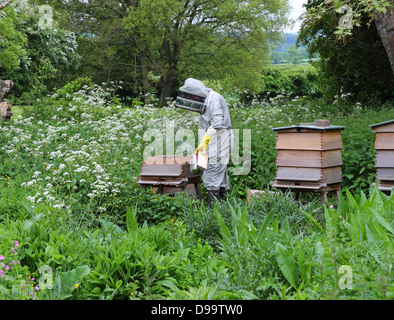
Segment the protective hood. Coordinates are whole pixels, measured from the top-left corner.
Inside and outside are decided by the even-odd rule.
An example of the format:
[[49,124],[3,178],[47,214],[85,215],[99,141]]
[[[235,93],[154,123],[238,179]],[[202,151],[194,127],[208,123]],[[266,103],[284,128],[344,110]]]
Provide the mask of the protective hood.
[[192,78],[188,78],[185,82],[183,86],[179,90],[179,91],[176,103],[176,107],[177,107],[201,113],[204,113],[208,102],[208,98],[212,90],[204,85],[201,81]]
[[191,94],[204,97],[208,97],[212,89],[211,89],[207,87],[199,80],[191,78],[189,78],[185,81],[184,85],[178,90]]

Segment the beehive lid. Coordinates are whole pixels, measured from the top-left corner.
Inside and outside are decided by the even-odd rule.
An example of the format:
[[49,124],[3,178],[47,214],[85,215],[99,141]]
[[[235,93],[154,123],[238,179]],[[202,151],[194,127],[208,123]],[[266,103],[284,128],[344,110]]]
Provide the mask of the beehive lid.
[[157,156],[155,157],[149,157],[142,163],[141,168],[140,177],[148,176],[175,177],[180,177],[185,174],[185,169],[189,169],[188,160],[189,162],[190,157],[172,156]]
[[202,174],[194,174],[190,169],[190,164],[191,156],[172,156],[161,156],[149,157],[142,163],[138,183],[146,185],[158,185],[162,184],[167,185],[176,185],[180,186],[186,184],[189,179],[194,179],[200,177]]
[[372,128],[372,131],[378,132],[376,131],[387,132],[394,132],[394,120],[390,120],[388,121],[387,121],[375,124],[370,125],[368,126]]
[[327,131],[331,131],[335,130],[336,131],[345,129],[345,127],[344,126],[340,126],[330,125],[330,121],[325,119],[318,119],[313,122],[307,123],[301,123],[296,125],[283,127],[273,128],[273,131],[286,131],[290,130],[293,131],[293,130],[297,132],[306,129],[310,130]]

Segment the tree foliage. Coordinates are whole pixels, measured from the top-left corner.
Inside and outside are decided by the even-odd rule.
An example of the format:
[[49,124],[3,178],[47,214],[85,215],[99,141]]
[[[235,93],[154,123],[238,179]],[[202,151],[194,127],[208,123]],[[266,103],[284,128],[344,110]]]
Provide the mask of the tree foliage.
[[137,93],[141,92],[147,95],[153,86],[160,94],[162,103],[173,94],[186,77],[194,77],[215,80],[227,78],[233,79],[233,84],[241,88],[247,87],[253,89],[268,57],[268,40],[277,41],[281,27],[287,23],[287,0],[261,1],[184,0],[96,1],[73,1],[57,0],[50,3],[64,16],[60,25],[76,32],[80,46],[79,53],[84,57],[82,61],[81,76],[91,76],[95,81],[122,80],[126,91]]
[[[351,37],[339,31],[339,21],[343,15],[336,10],[340,1],[309,0],[305,6],[307,12],[300,31],[299,43],[306,45],[310,55],[319,54],[320,60],[317,64],[321,71],[323,87],[326,99],[333,99],[335,95],[342,93],[352,93],[353,100],[366,101],[375,98],[384,101],[393,99],[394,85],[394,80],[387,54],[376,28],[371,19],[370,7],[365,7],[361,10],[354,11],[353,27],[351,31]],[[351,1],[356,4],[360,1]],[[330,4],[332,10],[328,10]]]
[[362,24],[366,24],[367,27],[371,27],[375,18],[380,15],[388,13],[394,9],[394,5],[392,0],[381,0],[377,1],[365,0],[324,0],[313,6],[308,6],[305,16],[306,21],[309,21],[313,23],[323,19],[327,15],[332,15],[336,13],[342,13],[343,21],[346,22],[346,14],[352,20],[347,23],[338,23],[334,32],[338,40],[347,41],[352,34],[353,26],[357,27],[361,27]]
[[11,6],[9,6],[0,12],[0,68],[5,68],[14,69],[18,67],[19,63],[19,56],[25,53],[24,47],[26,42],[26,37],[23,33],[18,30],[15,24],[16,14],[14,10]]
[[13,94],[19,96],[23,94],[32,96],[48,92],[65,84],[72,76],[73,71],[78,67],[80,57],[77,53],[77,45],[75,35],[71,32],[62,29],[57,27],[54,20],[53,26],[45,28],[39,25],[40,16],[38,9],[20,2],[15,2],[9,6],[4,10],[7,14],[6,19],[0,19],[0,25],[4,24],[8,27],[0,30],[5,32],[5,49],[0,51],[0,73],[2,78],[7,79],[12,79],[16,85],[13,89]]
[[301,55],[296,46],[291,46],[288,51],[287,58],[288,62],[294,64],[299,64],[301,61]]
[[[253,90],[253,85],[259,76],[268,53],[267,39],[274,36],[272,24],[279,26],[284,22],[280,15],[280,11],[283,6],[283,1],[208,1],[166,1],[152,0],[142,2],[139,6],[130,8],[126,23],[127,28],[138,35],[138,44],[155,67],[154,72],[161,76],[160,83],[164,97],[170,96],[175,78],[191,76],[207,79],[222,79],[227,76],[234,77],[234,84],[243,89],[246,85]],[[152,15],[152,8],[156,9]]]

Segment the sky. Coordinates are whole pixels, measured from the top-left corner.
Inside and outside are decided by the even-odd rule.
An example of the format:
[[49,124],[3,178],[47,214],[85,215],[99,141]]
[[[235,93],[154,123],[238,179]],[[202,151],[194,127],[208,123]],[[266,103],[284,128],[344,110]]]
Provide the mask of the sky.
[[[304,3],[307,3],[307,0],[288,0],[289,3],[292,8],[290,16],[291,19],[296,20],[298,19],[301,14],[305,11],[305,8],[302,7]],[[300,27],[301,23],[300,21],[297,21],[292,29],[287,29],[286,32],[298,32]]]

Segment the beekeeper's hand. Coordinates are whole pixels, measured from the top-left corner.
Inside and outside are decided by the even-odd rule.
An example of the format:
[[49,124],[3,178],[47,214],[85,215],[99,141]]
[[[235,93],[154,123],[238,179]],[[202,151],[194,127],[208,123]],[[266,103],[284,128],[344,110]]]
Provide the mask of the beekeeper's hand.
[[208,129],[201,142],[195,151],[195,153],[196,155],[199,151],[203,151],[202,152],[205,157],[208,144],[211,138],[216,134],[217,130],[210,126]]
[[201,150],[204,156],[206,155],[207,146],[209,142],[210,138],[207,134],[205,134],[201,142],[195,151],[195,155],[196,154]]

